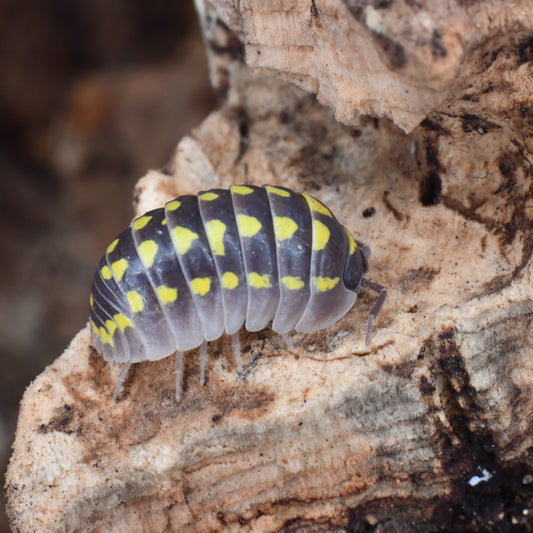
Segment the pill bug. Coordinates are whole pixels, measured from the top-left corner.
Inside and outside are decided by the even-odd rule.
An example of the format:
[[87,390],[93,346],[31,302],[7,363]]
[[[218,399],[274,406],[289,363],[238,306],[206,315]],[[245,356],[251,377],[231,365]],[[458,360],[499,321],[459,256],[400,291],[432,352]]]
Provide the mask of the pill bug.
[[228,189],[213,189],[194,195],[181,196],[139,217],[109,245],[97,268],[90,295],[90,321],[94,346],[109,361],[124,363],[114,394],[115,400],[131,363],[164,358],[176,352],[176,399],[180,398],[183,367],[183,352],[200,347],[201,380],[204,384],[208,342],[219,338],[224,332],[231,335],[238,371],[242,369],[238,331],[244,325],[248,331],[260,331],[270,323],[273,330],[283,335],[292,330],[307,333],[323,329],[337,321],[353,306],[362,285],[379,294],[369,316],[366,339],[368,345],[374,320],[385,300],[386,288],[362,277],[368,270],[369,247],[355,239],[324,204],[311,196],[279,186],[234,185]]

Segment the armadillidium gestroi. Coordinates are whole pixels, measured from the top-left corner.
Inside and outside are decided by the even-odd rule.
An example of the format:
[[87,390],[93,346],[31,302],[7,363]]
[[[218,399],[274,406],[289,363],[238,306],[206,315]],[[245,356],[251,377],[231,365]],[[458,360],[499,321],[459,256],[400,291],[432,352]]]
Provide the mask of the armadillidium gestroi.
[[226,189],[213,189],[194,195],[181,196],[139,217],[110,244],[96,271],[90,297],[90,320],[94,344],[106,360],[125,363],[114,396],[118,393],[131,363],[164,358],[176,352],[176,398],[180,397],[184,352],[201,346],[201,381],[204,382],[208,343],[226,333],[231,335],[238,369],[242,368],[238,333],[243,324],[249,332],[264,329],[270,322],[273,330],[283,335],[292,330],[305,333],[321,330],[337,321],[352,307],[362,285],[380,294],[369,315],[366,340],[368,345],[374,319],[385,300],[386,288],[363,278],[368,269],[369,247],[355,239],[324,204],[312,197],[280,186],[236,185]]

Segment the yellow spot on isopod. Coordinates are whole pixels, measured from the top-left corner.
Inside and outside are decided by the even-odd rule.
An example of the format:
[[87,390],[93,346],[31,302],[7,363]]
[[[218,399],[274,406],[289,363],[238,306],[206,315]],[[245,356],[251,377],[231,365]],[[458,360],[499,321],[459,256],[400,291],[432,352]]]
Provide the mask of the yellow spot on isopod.
[[133,229],[136,231],[141,229],[145,227],[151,219],[153,217],[150,215],[144,215],[146,216],[142,216],[134,221],[132,225]]
[[290,238],[295,233],[298,228],[297,222],[288,217],[279,217],[275,216],[274,219],[274,225],[276,238],[280,240],[284,240]]
[[226,225],[221,221],[217,219],[206,221],[205,225],[205,229],[209,240],[209,242],[214,254],[222,256],[225,254],[225,249],[223,240],[226,229]]
[[351,255],[356,251],[357,245],[353,237],[346,227],[344,227],[344,230],[348,239],[349,243],[349,254]]
[[287,276],[284,277],[280,279],[288,289],[293,290],[297,290],[303,288],[305,285],[304,281],[299,277]]
[[311,210],[325,215],[332,218],[332,214],[330,210],[320,202],[314,198],[304,193],[303,195],[308,203],[309,206]]
[[327,291],[333,289],[337,285],[339,281],[339,277],[332,278],[328,277],[316,277],[314,280],[316,286],[318,290],[322,292]]
[[166,226],[167,224],[167,220],[165,219],[163,219],[161,223],[161,225]]
[[94,295],[90,294],[90,307],[93,307],[94,305],[94,301],[93,296]]
[[116,277],[118,281],[122,281],[123,276],[124,278],[124,273],[128,267],[128,260],[123,258],[116,261],[113,263],[111,263],[111,268]]
[[108,280],[112,278],[112,274],[111,271],[107,265],[105,265],[101,270],[101,274],[103,278],[103,279]]
[[321,250],[325,247],[329,240],[330,236],[330,232],[327,226],[318,220],[313,220],[313,250]]
[[202,296],[206,294],[210,291],[211,280],[208,276],[203,278],[194,278],[190,284],[193,292]]
[[150,268],[153,266],[154,260],[158,250],[158,246],[154,240],[148,240],[141,242],[138,248],[139,254],[142,260],[145,267]]
[[99,337],[100,335],[99,329],[98,328],[94,322],[94,321],[91,320],[91,324],[92,330],[95,335]]
[[116,247],[119,241],[119,239],[117,238],[108,246],[107,251],[108,254],[112,253]]
[[248,276],[248,281],[249,285],[253,287],[258,289],[263,288],[271,288],[270,279],[270,275],[268,274],[261,275],[255,272],[251,272]]
[[239,232],[241,236],[246,237],[251,237],[257,234],[260,230],[262,226],[260,222],[256,217],[239,214],[237,217],[237,223]]
[[133,328],[134,326],[130,319],[121,313],[117,313],[113,317],[115,321],[118,325],[122,332],[123,331],[124,331],[126,327],[131,327]]
[[212,201],[220,197],[219,196],[219,195],[215,193],[211,192],[207,192],[207,193],[202,194],[197,197],[201,200],[206,201]]
[[284,197],[290,197],[290,195],[289,191],[276,187],[268,185],[267,184],[266,188],[268,192]]
[[177,300],[178,292],[176,288],[173,288],[161,285],[156,288],[157,289],[159,296],[163,304],[171,303]]
[[127,298],[131,308],[134,313],[142,311],[144,307],[144,303],[142,297],[138,292],[134,291],[129,291],[127,294]]
[[181,205],[181,203],[180,201],[176,199],[177,200],[173,200],[166,203],[165,208],[170,211],[174,211],[178,209]]
[[114,333],[117,327],[117,324],[112,320],[108,319],[107,321],[106,319],[106,325],[111,335],[114,335]]
[[231,272],[225,272],[222,276],[221,280],[222,282],[222,286],[227,289],[233,289],[237,287],[239,283],[239,279],[237,275],[235,273]]
[[191,245],[194,240],[198,239],[198,234],[184,227],[177,226],[172,229],[172,232],[179,255],[184,255],[189,249]]
[[101,337],[104,344],[108,344],[112,346],[113,346],[113,340],[107,331],[104,327],[101,327],[100,330]]
[[254,192],[254,189],[246,186],[238,185],[234,185],[230,187],[231,193],[234,193],[242,195],[246,195],[250,194]]

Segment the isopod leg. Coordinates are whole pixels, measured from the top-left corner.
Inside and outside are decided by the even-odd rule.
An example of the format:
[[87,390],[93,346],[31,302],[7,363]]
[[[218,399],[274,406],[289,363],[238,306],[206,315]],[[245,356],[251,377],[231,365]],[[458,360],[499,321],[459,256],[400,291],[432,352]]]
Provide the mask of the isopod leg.
[[239,332],[237,331],[231,335],[232,347],[235,359],[238,372],[242,372],[243,364],[241,356],[241,348],[239,336]]
[[378,298],[374,304],[370,312],[368,321],[366,338],[365,341],[365,345],[368,346],[370,341],[371,334],[372,332],[373,322],[380,310],[385,301],[386,297],[386,288],[376,283],[363,278],[361,285],[365,287],[378,293]]
[[112,401],[115,402],[117,398],[121,388],[127,376],[127,374],[130,368],[132,363],[125,363],[122,367],[121,371],[119,375],[115,389],[113,394]]
[[296,349],[290,338],[289,338],[287,334],[281,334],[281,336],[285,343],[288,350],[292,352],[296,351]]
[[182,379],[183,374],[184,358],[184,353],[181,351],[176,351],[175,374],[175,389],[176,401],[179,402],[181,397]]
[[207,345],[207,341],[204,340],[201,345],[200,348],[200,365],[201,373],[200,377],[201,385],[205,385],[206,365],[208,357]]

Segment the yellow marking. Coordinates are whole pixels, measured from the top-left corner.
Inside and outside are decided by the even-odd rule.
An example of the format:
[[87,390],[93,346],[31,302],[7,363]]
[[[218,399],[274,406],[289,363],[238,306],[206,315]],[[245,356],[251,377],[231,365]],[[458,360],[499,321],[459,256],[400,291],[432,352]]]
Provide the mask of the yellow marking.
[[157,289],[159,296],[163,304],[171,303],[177,300],[178,292],[176,288],[168,287],[164,285],[159,285]]
[[194,240],[198,239],[198,234],[184,227],[178,226],[172,229],[172,234],[173,234],[178,252],[180,255],[184,255],[189,249],[191,245]]
[[222,282],[222,286],[227,289],[233,289],[237,287],[239,283],[239,279],[237,275],[232,272],[225,272],[222,276],[221,280]]
[[295,233],[298,228],[297,222],[288,217],[280,217],[274,216],[274,224],[275,232],[277,239],[282,240],[288,239]]
[[158,246],[154,240],[148,240],[141,242],[138,248],[139,253],[142,260],[146,268],[151,268],[153,265],[155,256],[158,250]]
[[94,322],[94,321],[91,320],[91,326],[94,334],[99,337],[100,335],[99,329],[98,328]]
[[290,197],[290,193],[288,191],[273,186],[267,185],[266,188],[268,192],[284,197]]
[[129,291],[127,294],[127,298],[131,308],[134,313],[142,311],[144,307],[144,303],[142,297],[138,292],[134,291]]
[[122,258],[122,259],[116,261],[112,263],[111,267],[113,272],[115,275],[118,281],[121,281],[127,268],[129,267],[128,262],[126,259]]
[[116,247],[119,241],[119,239],[117,238],[108,246],[107,251],[108,254],[112,253],[113,251]]
[[315,285],[319,291],[324,292],[333,289],[337,285],[339,281],[339,277],[332,278],[328,277],[317,277],[313,280],[315,281]]
[[174,211],[178,209],[181,205],[181,203],[179,200],[175,199],[166,203],[165,208],[170,211]]
[[105,265],[101,270],[101,274],[104,279],[108,280],[112,278],[112,274],[111,271],[107,265]]
[[210,291],[211,280],[208,276],[203,278],[194,278],[190,284],[193,292],[202,296],[206,294]]
[[212,201],[220,197],[219,196],[219,195],[215,193],[211,192],[207,192],[199,196],[198,198],[204,201]]
[[94,305],[94,301],[92,293],[90,295],[90,307],[93,307]]
[[113,346],[113,340],[104,327],[100,327],[100,332],[102,340],[104,344],[108,344],[112,346]]
[[246,186],[236,185],[234,185],[230,187],[231,194],[232,193],[234,193],[242,195],[246,195],[250,194],[254,192],[254,189],[251,188]]
[[284,276],[281,280],[288,289],[293,290],[297,290],[303,288],[305,285],[304,281],[299,277],[288,276]]
[[165,219],[163,219],[161,223],[161,225],[166,226],[167,224],[167,220]]
[[134,326],[130,319],[123,314],[122,313],[118,313],[113,316],[113,317],[115,321],[118,325],[122,332],[123,331],[124,331],[126,327],[131,327],[133,328]]
[[109,319],[105,322],[111,335],[114,335],[114,333],[117,327],[117,324],[112,320]]
[[309,206],[311,210],[325,215],[332,218],[332,214],[330,210],[320,202],[314,198],[304,193],[303,195],[307,201]]
[[132,226],[135,231],[139,230],[145,227],[150,220],[151,220],[152,216],[148,215],[146,215],[139,218],[134,221]]
[[255,272],[248,273],[248,281],[249,285],[253,287],[258,289],[263,288],[271,288],[270,279],[270,275],[267,274],[261,275]]
[[349,254],[351,255],[356,251],[357,247],[357,245],[353,237],[346,227],[343,228],[345,232],[349,242]]
[[313,220],[313,250],[321,250],[325,247],[329,240],[330,236],[330,232],[326,225],[318,220]]
[[257,218],[250,216],[239,214],[237,217],[237,223],[239,232],[241,236],[246,237],[251,237],[257,234],[260,230],[262,226],[260,222]]
[[223,240],[226,229],[226,225],[221,221],[217,219],[213,219],[206,222],[205,227],[209,242],[214,254],[222,256],[225,254],[225,249]]

